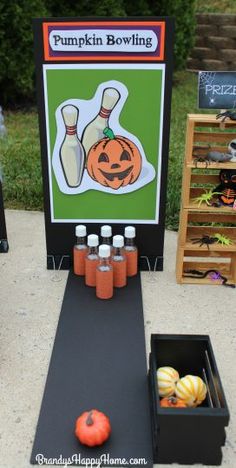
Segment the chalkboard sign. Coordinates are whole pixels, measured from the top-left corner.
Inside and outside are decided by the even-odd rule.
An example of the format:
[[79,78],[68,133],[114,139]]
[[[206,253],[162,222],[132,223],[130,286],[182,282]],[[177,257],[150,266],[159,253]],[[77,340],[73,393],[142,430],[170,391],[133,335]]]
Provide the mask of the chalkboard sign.
[[236,72],[217,72],[211,71],[207,72],[201,71],[200,70],[198,78],[199,102],[198,104],[199,108],[214,109],[231,109],[236,108]]

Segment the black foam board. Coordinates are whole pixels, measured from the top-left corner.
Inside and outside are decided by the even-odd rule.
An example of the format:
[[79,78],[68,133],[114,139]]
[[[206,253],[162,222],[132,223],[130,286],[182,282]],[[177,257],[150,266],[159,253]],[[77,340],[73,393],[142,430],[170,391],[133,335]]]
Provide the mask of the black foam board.
[[[117,17],[109,17],[45,18],[37,18],[33,20],[36,75],[36,81],[41,149],[42,170],[44,194],[44,205],[47,252],[47,269],[57,268],[64,256],[61,267],[68,270],[72,264],[71,246],[74,242],[75,225],[81,221],[69,222],[54,222],[51,218],[52,201],[50,195],[50,168],[48,164],[47,143],[47,129],[45,107],[45,93],[42,66],[46,63],[44,56],[43,25],[49,22],[58,23],[78,21],[86,26],[88,21],[107,22],[107,27],[114,22],[121,21],[134,22],[142,20],[146,22],[161,21],[165,23],[165,35],[163,43],[164,49],[164,58],[157,62],[165,65],[163,122],[162,138],[164,143],[162,147],[161,166],[158,170],[161,184],[160,196],[159,217],[158,223],[149,224],[144,222],[136,224],[134,219],[131,224],[136,226],[136,241],[139,252],[139,267],[143,270],[149,270],[146,258],[141,257],[147,257],[151,267],[159,271],[163,270],[163,258],[167,179],[169,144],[171,97],[172,89],[172,77],[174,61],[173,47],[174,41],[174,18],[168,17],[143,16],[142,18],[134,16],[125,18]],[[119,219],[116,223],[109,222],[115,234],[123,234],[125,226],[131,221]],[[87,222],[89,233],[99,234],[101,225],[105,223],[103,219],[97,219],[94,223]],[[49,60],[51,64],[59,64],[58,60],[54,61]],[[112,65],[108,59],[103,61]],[[140,56],[140,63],[145,62]],[[76,63],[84,63],[77,59]],[[61,60],[61,64],[66,63]]]
[[5,253],[7,252],[9,247],[8,244],[6,226],[5,216],[4,207],[3,196],[1,178],[1,173],[0,175],[0,253]]
[[[84,458],[99,459],[102,455],[107,454],[107,459],[102,458],[102,465],[136,465],[133,459],[143,459],[139,465],[152,466],[152,446],[145,345],[143,314],[140,276],[130,279],[126,288],[116,290],[113,298],[107,301],[96,299],[94,288],[84,287],[84,280],[70,272],[65,292],[41,408],[37,428],[31,459],[32,464],[40,463],[37,454],[41,454],[47,462],[51,459],[68,459],[76,465],[83,464]],[[111,437],[102,447],[90,448],[81,445],[74,436],[75,420],[82,412],[94,408],[103,411],[110,418],[112,429]]]

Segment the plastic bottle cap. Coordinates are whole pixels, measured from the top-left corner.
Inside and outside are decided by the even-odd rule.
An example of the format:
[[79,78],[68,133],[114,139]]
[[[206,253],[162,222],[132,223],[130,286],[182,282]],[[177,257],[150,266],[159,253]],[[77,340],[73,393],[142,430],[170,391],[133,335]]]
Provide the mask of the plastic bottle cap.
[[125,237],[128,238],[135,238],[136,233],[135,232],[135,227],[131,226],[127,226],[126,228],[125,226]]
[[113,246],[118,248],[122,248],[124,245],[124,237],[121,235],[115,235],[113,238]]
[[85,225],[77,225],[75,229],[76,236],[79,237],[85,237],[87,233],[87,230]]
[[88,246],[93,247],[99,246],[98,245],[99,241],[98,240],[98,235],[94,234],[90,234],[87,239]]
[[101,236],[104,237],[111,237],[112,235],[112,231],[111,226],[107,225],[103,225],[101,228]]
[[109,245],[104,244],[99,246],[99,256],[103,258],[107,258],[110,257],[111,250]]

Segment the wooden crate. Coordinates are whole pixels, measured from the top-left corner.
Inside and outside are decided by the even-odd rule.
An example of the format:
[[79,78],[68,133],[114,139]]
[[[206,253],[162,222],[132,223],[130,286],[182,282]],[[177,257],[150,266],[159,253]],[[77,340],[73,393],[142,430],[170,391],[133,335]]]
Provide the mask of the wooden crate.
[[[208,163],[204,159],[208,151],[214,151],[227,152],[230,141],[236,137],[236,122],[228,121],[223,124],[218,122],[214,115],[188,115],[187,122],[186,144],[182,186],[182,195],[176,266],[176,277],[178,283],[216,284],[222,284],[221,280],[212,279],[209,273],[205,278],[187,277],[189,271],[196,270],[204,273],[211,269],[219,271],[227,280],[227,284],[236,284],[236,210],[226,206],[215,207],[204,202],[200,203],[195,199],[208,190],[214,191],[220,182],[219,175],[221,169],[236,169],[236,162]],[[200,239],[205,235],[213,239],[217,233],[231,238],[232,244],[226,245],[216,242],[207,245],[201,243]]]

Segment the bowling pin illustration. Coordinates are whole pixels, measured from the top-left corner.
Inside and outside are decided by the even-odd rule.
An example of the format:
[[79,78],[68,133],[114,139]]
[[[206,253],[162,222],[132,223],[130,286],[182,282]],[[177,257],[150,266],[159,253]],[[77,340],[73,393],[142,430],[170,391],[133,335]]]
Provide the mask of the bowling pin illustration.
[[66,129],[66,134],[60,149],[60,157],[63,170],[66,181],[69,187],[78,187],[81,182],[84,170],[85,160],[85,152],[83,147],[77,135],[77,124],[79,113],[79,111],[77,107],[73,105],[65,105],[61,110],[61,111]]
[[120,98],[120,93],[114,88],[106,88],[103,92],[100,111],[96,117],[86,127],[83,132],[82,139],[82,143],[84,147],[87,156],[91,147],[98,141],[104,137],[103,130],[110,125],[108,125],[108,120],[111,113]]

